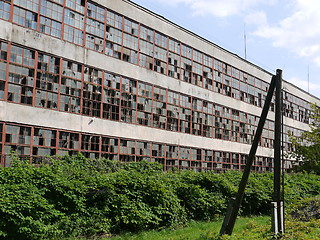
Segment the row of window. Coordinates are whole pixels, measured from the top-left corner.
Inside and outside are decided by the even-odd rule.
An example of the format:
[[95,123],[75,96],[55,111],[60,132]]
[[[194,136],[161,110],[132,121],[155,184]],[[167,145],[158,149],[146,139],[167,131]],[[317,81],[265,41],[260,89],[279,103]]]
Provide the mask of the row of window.
[[[77,63],[4,42],[0,42],[1,55],[0,64],[0,100],[84,115],[146,126],[207,137],[249,144],[252,142],[259,117],[234,109],[226,107],[204,100],[132,79],[117,75]],[[272,148],[274,136],[274,122],[267,120],[262,137],[261,146]]]
[[[130,123],[207,137],[251,144],[259,118],[241,111],[221,106],[214,103],[186,95],[139,81],[110,73],[77,63],[11,44],[2,41],[0,48],[3,57],[0,61],[0,100],[73,113]],[[273,121],[267,121],[263,138],[262,147],[273,147]]]
[[[14,151],[20,156],[29,159],[34,163],[39,163],[47,156],[63,156],[67,154],[72,155],[76,154],[80,152],[85,156],[89,158],[105,158],[113,160],[118,160],[122,162],[141,161],[158,162],[164,165],[164,169],[167,170],[174,168],[181,169],[192,169],[196,171],[202,171],[211,170],[222,171],[230,169],[243,169],[247,159],[247,155],[243,154],[228,152],[223,152],[206,149],[192,148],[184,146],[172,145],[160,143],[148,142],[130,139],[123,139],[114,137],[67,131],[62,130],[45,128],[38,126],[30,126],[7,123],[0,122],[0,136],[3,141],[0,146],[0,155],[3,148],[1,165],[10,166],[10,153]],[[272,171],[272,158],[257,156],[253,168],[256,171]]]
[[[66,1],[64,6],[64,1],[34,0],[30,1],[20,0],[12,3],[5,1],[0,1],[0,18],[11,21],[15,23],[88,48],[99,52],[149,69],[231,97],[257,106],[262,107],[267,93],[268,83],[265,82],[201,52],[178,41],[120,15],[92,2],[82,0]],[[307,102],[288,93],[289,97],[285,98],[284,113],[287,117],[303,122],[308,123],[308,113],[310,108]],[[10,20],[9,12],[13,11],[13,16]],[[71,101],[76,104],[76,99]]]

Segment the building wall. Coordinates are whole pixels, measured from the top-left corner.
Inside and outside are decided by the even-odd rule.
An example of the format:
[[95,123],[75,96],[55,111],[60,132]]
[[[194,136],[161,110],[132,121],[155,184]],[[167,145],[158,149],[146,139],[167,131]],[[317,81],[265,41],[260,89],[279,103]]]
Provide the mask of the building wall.
[[[0,16],[2,48],[3,56],[0,60],[3,76],[0,80],[0,123],[2,127],[1,152],[4,156],[19,146],[26,150],[20,154],[35,158],[49,153],[61,155],[69,151],[63,147],[62,131],[74,132],[79,138],[77,147],[70,149],[70,154],[79,151],[87,153],[90,158],[104,156],[103,139],[109,137],[116,139],[120,142],[131,138],[135,147],[131,158],[127,158],[130,154],[118,152],[114,158],[122,161],[143,159],[161,162],[165,165],[181,168],[208,169],[222,170],[231,168],[240,169],[244,162],[243,157],[248,153],[270,80],[272,75],[266,71],[149,11],[128,1],[111,0],[107,1],[96,1],[104,13],[103,22],[94,21],[95,6],[82,0],[68,1],[67,5],[46,1],[42,3],[52,4],[61,9],[61,17],[56,13],[52,14],[43,10],[37,0],[33,0],[31,6],[22,1],[1,2]],[[284,81],[284,93],[285,103],[284,116],[286,149],[290,149],[287,132],[298,134],[307,129],[309,102],[320,102],[316,98]],[[274,113],[270,112],[260,146],[257,153],[259,157],[256,164],[257,170],[270,170],[273,153],[272,146]],[[114,105],[119,116],[113,118],[103,106],[109,107],[107,92],[111,89],[106,80],[109,74],[116,76],[119,80],[119,103]],[[43,147],[31,139],[39,132],[40,127],[55,132],[57,142],[41,154],[39,148]],[[7,129],[13,126],[22,126],[19,132],[26,129],[30,141],[10,142]],[[43,55],[56,59],[57,72],[53,73],[43,67],[46,63],[40,62]],[[149,148],[160,145],[163,149],[170,148],[163,158],[157,160]],[[40,80],[48,73],[57,77],[56,90],[46,89],[49,81]],[[19,67],[32,72],[29,83],[22,82],[25,76],[12,77]],[[47,22],[60,19],[61,25],[60,35],[46,27]],[[75,99],[79,102],[77,111],[66,106],[65,98]],[[209,159],[210,164],[196,163],[206,158],[205,151],[211,151],[218,156]],[[93,82],[86,70],[101,73],[100,82]],[[68,78],[80,85],[74,88],[77,93],[73,94],[71,89],[66,92]],[[123,109],[135,110],[138,116],[128,121]],[[253,101],[247,97],[240,99],[240,83],[245,87],[245,97],[252,90]],[[124,106],[124,100],[127,95],[138,100],[130,107]],[[183,111],[189,111],[188,117],[192,119],[183,123],[192,125],[189,130],[182,128],[182,121],[186,115]],[[144,106],[139,110],[138,99],[150,101],[150,111]],[[142,141],[148,154],[138,156],[138,147]],[[129,90],[131,82],[146,89],[133,92]],[[84,33],[83,38],[66,34],[70,30]],[[57,97],[56,106],[48,104],[48,95]],[[12,98],[14,88],[18,88],[22,97]],[[178,94],[177,104],[173,104],[170,99],[171,94]],[[162,100],[157,99],[156,93],[159,89],[165,93]],[[109,17],[118,12],[118,25]],[[114,36],[117,32],[120,36],[118,44],[119,52],[116,51],[117,40]],[[158,115],[156,104],[164,105],[160,110],[164,113]],[[196,157],[191,157],[191,153],[197,150],[202,153]],[[26,58],[26,50],[30,56],[27,62],[16,60]],[[95,138],[97,148],[88,147]],[[149,66],[142,61],[144,57],[149,57]],[[93,89],[100,89],[101,94],[93,94]],[[146,116],[151,119],[140,119],[138,114]],[[176,154],[176,160],[170,160],[171,154]],[[28,20],[27,10],[34,17]],[[156,120],[159,116],[164,119],[162,123]],[[20,56],[14,52],[22,51],[24,55]],[[172,127],[172,119],[179,123]],[[32,96],[22,92],[28,89]],[[116,80],[112,79],[108,82],[114,84]],[[181,64],[171,63],[174,59]],[[153,49],[146,49],[144,43]],[[23,134],[19,134],[20,138],[26,138]],[[75,77],[67,74],[69,70]],[[178,116],[172,117],[170,111]],[[226,160],[219,160],[220,155]],[[173,49],[170,44],[176,44]],[[121,149],[121,143],[116,146]],[[118,26],[123,28],[120,32]],[[98,106],[95,110],[94,103]],[[90,149],[94,154],[90,155]]]

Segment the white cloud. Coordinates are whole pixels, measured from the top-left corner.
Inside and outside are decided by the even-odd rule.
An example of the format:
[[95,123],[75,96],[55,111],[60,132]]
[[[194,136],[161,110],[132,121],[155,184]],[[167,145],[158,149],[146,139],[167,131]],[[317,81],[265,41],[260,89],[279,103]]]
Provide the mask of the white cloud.
[[285,79],[289,82],[297,86],[306,91],[308,91],[308,89],[312,92],[319,92],[320,88],[320,83],[309,82],[305,80],[301,79],[297,77],[291,77],[293,78]]
[[252,24],[256,25],[260,27],[268,25],[267,24],[267,16],[265,12],[263,11],[258,11],[250,14],[245,17],[245,22],[248,24]]
[[268,4],[272,4],[275,0],[157,0],[160,2],[166,4],[175,5],[183,3],[189,7],[195,15],[208,15],[206,14],[212,15],[216,17],[226,17],[239,14],[250,8],[255,6],[261,3]]
[[261,22],[258,26],[258,29],[253,33],[256,35],[271,40],[274,46],[285,48],[295,53],[299,56],[309,58],[319,66],[320,66],[320,58],[318,57],[320,54],[320,13],[320,1],[308,0],[293,0],[292,8],[293,12],[290,16],[280,20],[274,27],[265,22]]

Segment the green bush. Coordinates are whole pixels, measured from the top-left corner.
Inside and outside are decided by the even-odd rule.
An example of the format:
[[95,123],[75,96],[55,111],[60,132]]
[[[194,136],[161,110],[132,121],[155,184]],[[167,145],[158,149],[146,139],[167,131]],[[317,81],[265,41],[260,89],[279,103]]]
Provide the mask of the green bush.
[[[108,175],[104,175],[105,178],[96,189],[88,194],[88,205],[100,211],[106,218],[110,219],[112,232],[129,231],[137,231],[155,228],[168,227],[179,224],[184,223],[186,219],[184,208],[180,205],[180,201],[177,196],[171,188],[168,180],[162,172],[154,171],[154,168],[143,171],[134,169],[140,164],[135,164],[136,166],[128,166],[123,169]],[[143,165],[146,163],[140,163]]]
[[312,220],[320,219],[320,196],[317,196],[313,197],[299,200],[289,206],[288,213],[288,214],[291,218],[295,220],[308,222]]
[[[65,237],[86,236],[91,236],[129,231],[137,231],[172,227],[183,224],[189,220],[212,220],[216,215],[224,214],[230,197],[235,196],[242,173],[233,171],[219,174],[212,172],[202,172],[198,173],[190,171],[172,172],[163,173],[161,164],[142,162],[124,164],[103,159],[93,160],[87,159],[80,155],[71,157],[67,156],[59,159],[49,159],[48,163],[38,166],[34,166],[14,158],[12,168],[0,168],[0,237],[7,239],[60,239]],[[242,204],[242,214],[264,214],[269,212],[273,185],[273,176],[270,172],[262,174],[251,174]],[[286,204],[302,198],[320,195],[320,176],[299,173],[285,176]]]

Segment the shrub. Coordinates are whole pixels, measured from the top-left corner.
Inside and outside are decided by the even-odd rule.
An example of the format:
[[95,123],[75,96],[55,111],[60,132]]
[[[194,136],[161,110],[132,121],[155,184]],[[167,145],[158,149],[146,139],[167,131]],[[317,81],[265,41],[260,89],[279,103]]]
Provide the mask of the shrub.
[[[12,168],[0,168],[0,237],[7,239],[60,239],[64,237],[90,236],[129,231],[135,231],[173,227],[184,223],[188,220],[212,220],[216,215],[224,214],[230,197],[235,196],[242,173],[231,171],[225,173],[181,171],[163,173],[161,164],[139,162],[126,164],[102,159],[93,160],[84,158],[81,154],[73,157],[68,156],[54,160],[50,159],[46,165],[34,166],[14,158]],[[242,214],[264,214],[269,212],[273,185],[273,176],[270,172],[262,174],[251,174],[242,204]],[[302,198],[320,195],[320,176],[299,173],[285,176],[286,204]]]
[[302,199],[290,205],[288,212],[289,216],[293,218],[295,220],[308,222],[312,220],[319,219],[320,219],[320,196],[315,196],[317,197],[305,198],[307,199]]

